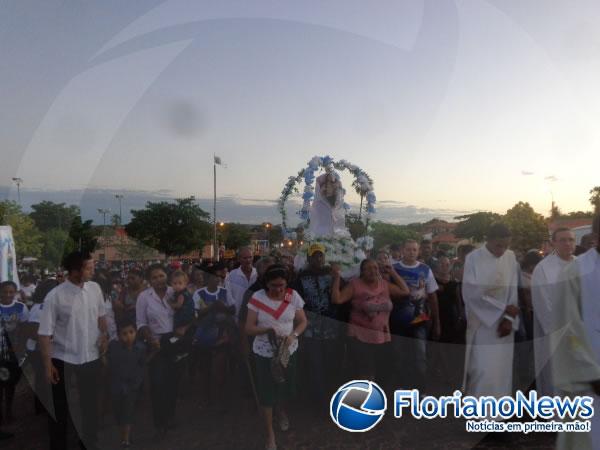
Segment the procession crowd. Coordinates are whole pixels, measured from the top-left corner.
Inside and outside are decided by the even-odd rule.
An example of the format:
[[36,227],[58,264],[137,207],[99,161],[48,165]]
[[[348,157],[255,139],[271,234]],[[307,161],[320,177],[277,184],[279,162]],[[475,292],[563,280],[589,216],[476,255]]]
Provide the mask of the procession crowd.
[[[569,369],[553,370],[552,334],[560,324],[556,314],[583,323],[587,320],[561,300],[579,295],[576,283],[561,280],[566,270],[583,280],[583,268],[571,268],[576,257],[575,237],[569,229],[559,228],[551,235],[552,252],[547,255],[536,249],[518,257],[510,250],[511,233],[505,225],[493,224],[482,247],[462,244],[453,258],[433,248],[431,241],[408,240],[379,250],[362,261],[357,277],[343,277],[341,268],[329,260],[324,246],[316,242],[308,248],[305,265],[297,271],[289,258],[273,256],[255,257],[249,248],[239,249],[235,268],[222,263],[131,266],[117,273],[100,266],[87,255],[75,251],[64,258],[65,276],[37,280],[26,276],[19,290],[12,281],[0,283],[0,410],[2,422],[12,422],[14,395],[23,364],[31,364],[34,373],[35,411],[48,414],[50,449],[67,449],[69,421],[75,423],[82,448],[97,448],[98,423],[108,398],[123,448],[129,447],[140,399],[148,385],[156,439],[167,439],[176,424],[177,403],[187,378],[202,385],[202,396],[192,400],[218,415],[232,405],[231,385],[238,385],[255,399],[262,411],[266,449],[276,449],[276,429],[286,432],[291,426],[287,408],[294,407],[299,392],[326,413],[331,395],[343,382],[353,379],[376,380],[382,387],[419,389],[423,392],[446,393],[462,388],[471,395],[510,396],[514,389],[536,389],[545,396],[557,393],[572,381]],[[598,257],[597,240],[599,224],[596,219],[593,236],[586,238],[578,260],[585,262]],[[561,340],[555,350],[562,363],[578,364]],[[583,325],[569,331],[580,337],[587,328]]]

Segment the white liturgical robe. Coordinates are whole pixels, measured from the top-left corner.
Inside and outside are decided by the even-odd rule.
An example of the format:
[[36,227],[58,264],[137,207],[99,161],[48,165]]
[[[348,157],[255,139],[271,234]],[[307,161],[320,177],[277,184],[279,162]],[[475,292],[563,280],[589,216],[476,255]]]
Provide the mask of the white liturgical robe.
[[484,245],[468,255],[465,261],[462,291],[467,315],[467,327],[465,365],[465,373],[463,383],[463,389],[467,394],[476,396],[489,395],[496,397],[512,394],[512,382],[514,339],[514,331],[518,329],[518,317],[513,320],[513,331],[506,336],[499,337],[497,329],[505,314],[505,310],[508,304],[518,306],[518,287],[519,267],[513,252],[508,250],[499,258],[492,254]]
[[596,249],[591,249],[567,266],[561,274],[553,310],[553,327],[556,331],[551,334],[551,345],[555,349],[552,367],[555,387],[560,393],[570,395],[593,395],[595,411],[592,421],[590,433],[558,433],[558,449],[600,450],[600,397],[593,394],[590,382],[600,380],[600,255]]
[[536,385],[539,396],[546,395],[550,396],[554,395],[554,384],[552,378],[551,358],[553,353],[550,342],[550,334],[552,330],[552,311],[557,289],[558,277],[564,269],[572,260],[568,261],[562,259],[555,253],[549,255],[540,262],[533,271],[531,288],[534,319],[534,345]]

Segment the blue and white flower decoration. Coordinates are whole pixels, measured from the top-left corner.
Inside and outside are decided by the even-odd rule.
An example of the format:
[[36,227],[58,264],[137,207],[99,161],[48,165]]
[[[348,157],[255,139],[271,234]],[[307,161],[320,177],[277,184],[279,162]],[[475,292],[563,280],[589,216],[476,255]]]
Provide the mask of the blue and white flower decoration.
[[[366,200],[367,221],[376,213],[375,205],[376,203],[376,197],[369,176],[361,169],[357,166],[345,160],[335,161],[331,156],[327,155],[322,157],[314,156],[308,163],[306,168],[299,171],[297,176],[290,176],[287,183],[283,189],[278,202],[279,211],[282,217],[282,227],[285,235],[290,233],[287,229],[287,216],[285,208],[285,204],[287,200],[292,193],[299,193],[298,184],[304,182],[305,186],[302,195],[303,202],[302,207],[298,213],[303,222],[301,226],[305,228],[310,220],[310,209],[312,201],[314,197],[314,184],[316,177],[316,173],[321,169],[328,173],[332,173],[339,178],[339,174],[335,170],[341,171],[346,170],[353,174],[362,194]],[[350,206],[345,202],[343,206],[346,211],[350,211]]]

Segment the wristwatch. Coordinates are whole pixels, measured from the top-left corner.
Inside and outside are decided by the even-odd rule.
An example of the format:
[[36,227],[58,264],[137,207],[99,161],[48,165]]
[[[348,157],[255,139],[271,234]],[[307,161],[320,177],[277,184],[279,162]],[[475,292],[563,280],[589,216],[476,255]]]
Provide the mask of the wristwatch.
[[294,330],[293,335],[296,337],[294,338],[299,338],[300,334],[295,331]]

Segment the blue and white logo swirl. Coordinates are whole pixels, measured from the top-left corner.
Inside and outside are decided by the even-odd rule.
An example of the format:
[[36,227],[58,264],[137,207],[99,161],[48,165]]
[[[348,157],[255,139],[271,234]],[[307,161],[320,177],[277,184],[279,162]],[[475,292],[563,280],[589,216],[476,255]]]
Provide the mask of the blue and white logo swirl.
[[387,400],[384,392],[376,383],[366,380],[353,380],[339,388],[332,398],[330,404],[330,414],[333,421],[342,429],[352,432],[364,432],[373,428],[383,417],[387,408]]

